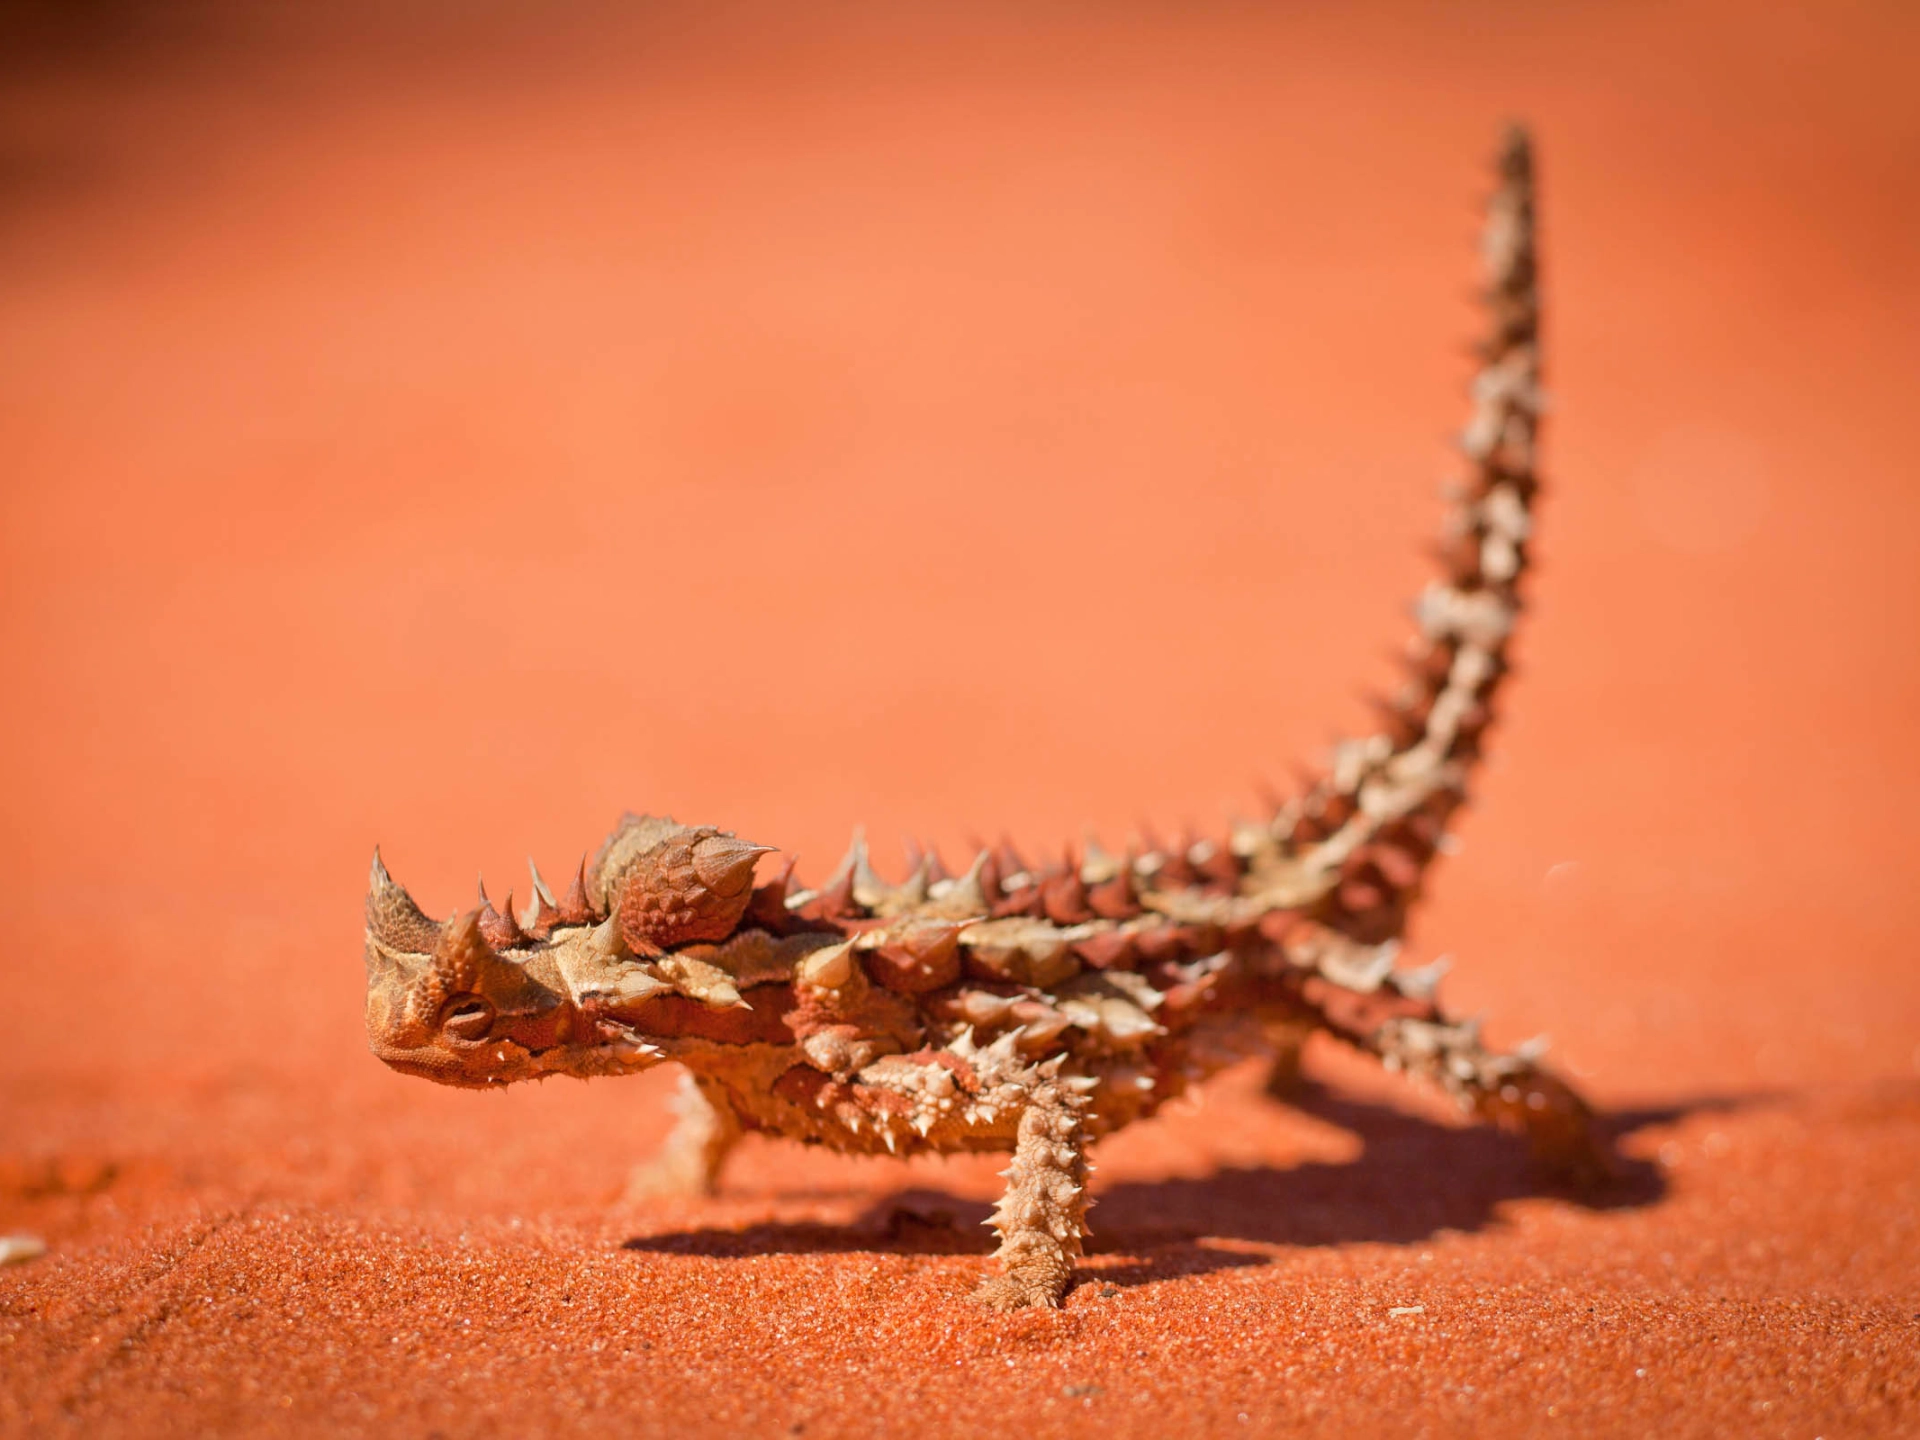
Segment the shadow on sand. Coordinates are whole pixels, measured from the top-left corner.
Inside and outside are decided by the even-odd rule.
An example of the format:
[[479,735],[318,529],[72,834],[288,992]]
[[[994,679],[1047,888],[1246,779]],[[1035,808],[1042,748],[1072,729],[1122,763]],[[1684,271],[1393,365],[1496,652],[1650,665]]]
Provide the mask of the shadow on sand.
[[[1279,1167],[1229,1167],[1198,1179],[1126,1182],[1099,1191],[1087,1253],[1136,1257],[1137,1263],[1103,1266],[1083,1284],[1130,1285],[1185,1274],[1268,1263],[1267,1250],[1234,1249],[1234,1241],[1260,1246],[1326,1246],[1350,1243],[1412,1244],[1448,1231],[1474,1233],[1493,1223],[1503,1202],[1549,1196],[1595,1211],[1643,1208],[1662,1199],[1667,1185],[1654,1163],[1615,1154],[1615,1179],[1598,1192],[1574,1191],[1541,1174],[1519,1138],[1485,1127],[1455,1128],[1306,1084],[1288,1103],[1360,1137],[1365,1148],[1351,1161]],[[928,1188],[908,1188],[883,1196],[850,1226],[769,1223],[737,1229],[693,1229],[627,1239],[622,1248],[656,1253],[717,1256],[775,1253],[861,1252],[983,1254],[990,1250],[987,1203]],[[1695,1114],[1736,1110],[1767,1102],[1765,1096],[1704,1097],[1657,1108],[1609,1113],[1600,1120],[1612,1140]]]

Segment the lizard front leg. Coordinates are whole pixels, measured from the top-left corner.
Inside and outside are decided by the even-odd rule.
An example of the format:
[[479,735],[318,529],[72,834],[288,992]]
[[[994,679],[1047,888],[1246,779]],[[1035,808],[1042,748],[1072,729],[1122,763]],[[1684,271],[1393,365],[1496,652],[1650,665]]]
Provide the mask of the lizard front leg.
[[990,1222],[1001,1239],[996,1255],[1003,1272],[982,1282],[973,1298],[997,1310],[1057,1306],[1066,1290],[1087,1229],[1085,1221],[1088,1166],[1083,1152],[1086,1141],[1082,1121],[1087,1101],[1071,1082],[1060,1077],[1058,1060],[1033,1070],[1020,1113],[1012,1163],[1004,1173],[1008,1184]]
[[1316,1027],[1312,1020],[1289,1013],[1285,1015],[1262,1016],[1262,1028],[1272,1055],[1263,1089],[1269,1097],[1283,1102],[1295,1100],[1301,1092],[1303,1083],[1302,1064],[1304,1047],[1308,1037]]
[[657,1154],[632,1172],[624,1198],[629,1201],[668,1195],[713,1195],[726,1159],[741,1137],[742,1127],[726,1097],[697,1076],[684,1073],[672,1104],[678,1120]]

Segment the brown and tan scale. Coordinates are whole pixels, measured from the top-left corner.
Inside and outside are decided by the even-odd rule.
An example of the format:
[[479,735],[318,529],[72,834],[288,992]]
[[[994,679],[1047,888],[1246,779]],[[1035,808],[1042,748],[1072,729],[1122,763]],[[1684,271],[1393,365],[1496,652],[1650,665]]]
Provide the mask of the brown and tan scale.
[[1398,968],[1398,939],[1479,753],[1517,614],[1531,521],[1540,394],[1532,164],[1527,138],[1516,130],[1503,146],[1483,242],[1490,324],[1462,443],[1469,471],[1455,491],[1438,578],[1421,598],[1404,691],[1382,702],[1382,731],[1347,743],[1265,822],[1113,855],[1093,842],[1053,863],[1034,866],[1007,845],[980,851],[959,875],[923,852],[902,884],[882,879],[859,838],[837,872],[814,890],[791,890],[792,870],[756,886],[762,846],[662,817],[626,816],[557,901],[536,870],[526,910],[487,901],[442,923],[426,917],[375,856],[366,911],[369,1043],[395,1070],[477,1089],[553,1074],[626,1074],[669,1060],[685,1067],[678,1128],[635,1187],[711,1190],[737,1138],[753,1130],[855,1153],[1010,1151],[1006,1190],[994,1214],[1001,1266],[977,1294],[1000,1309],[1059,1303],[1086,1234],[1088,1143],[1142,1117],[1223,1067],[1265,1047],[1284,1081],[1305,1035],[1319,1029],[1447,1090],[1471,1113],[1526,1132],[1540,1157],[1582,1183],[1603,1178],[1608,1157],[1580,1097],[1540,1065],[1536,1050],[1497,1054],[1436,1003],[1439,967]]

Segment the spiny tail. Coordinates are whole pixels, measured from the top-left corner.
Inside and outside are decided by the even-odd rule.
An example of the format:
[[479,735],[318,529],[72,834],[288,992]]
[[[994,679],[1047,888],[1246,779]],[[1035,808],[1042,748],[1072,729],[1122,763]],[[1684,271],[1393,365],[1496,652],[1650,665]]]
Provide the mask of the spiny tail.
[[1453,812],[1462,804],[1496,691],[1508,668],[1507,648],[1521,605],[1518,588],[1527,566],[1532,509],[1539,484],[1535,466],[1541,403],[1532,152],[1526,133],[1517,127],[1509,132],[1498,159],[1498,186],[1489,203],[1483,238],[1489,332],[1479,349],[1481,366],[1471,385],[1472,415],[1460,442],[1472,470],[1455,491],[1440,550],[1443,576],[1429,585],[1416,606],[1418,631],[1408,650],[1409,680],[1397,697],[1378,702],[1384,728],[1373,736],[1341,743],[1329,769],[1277,813],[1269,833],[1289,862],[1330,882],[1321,904],[1328,923],[1369,944],[1398,936]]

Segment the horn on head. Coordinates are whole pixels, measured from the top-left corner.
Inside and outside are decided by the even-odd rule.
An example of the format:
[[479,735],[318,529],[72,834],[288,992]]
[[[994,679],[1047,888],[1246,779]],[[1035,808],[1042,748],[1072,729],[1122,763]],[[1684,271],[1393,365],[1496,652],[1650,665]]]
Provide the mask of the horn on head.
[[376,847],[371,865],[369,890],[364,907],[368,934],[389,950],[418,955],[433,955],[440,943],[445,926],[425,915],[405,889],[392,879]]

